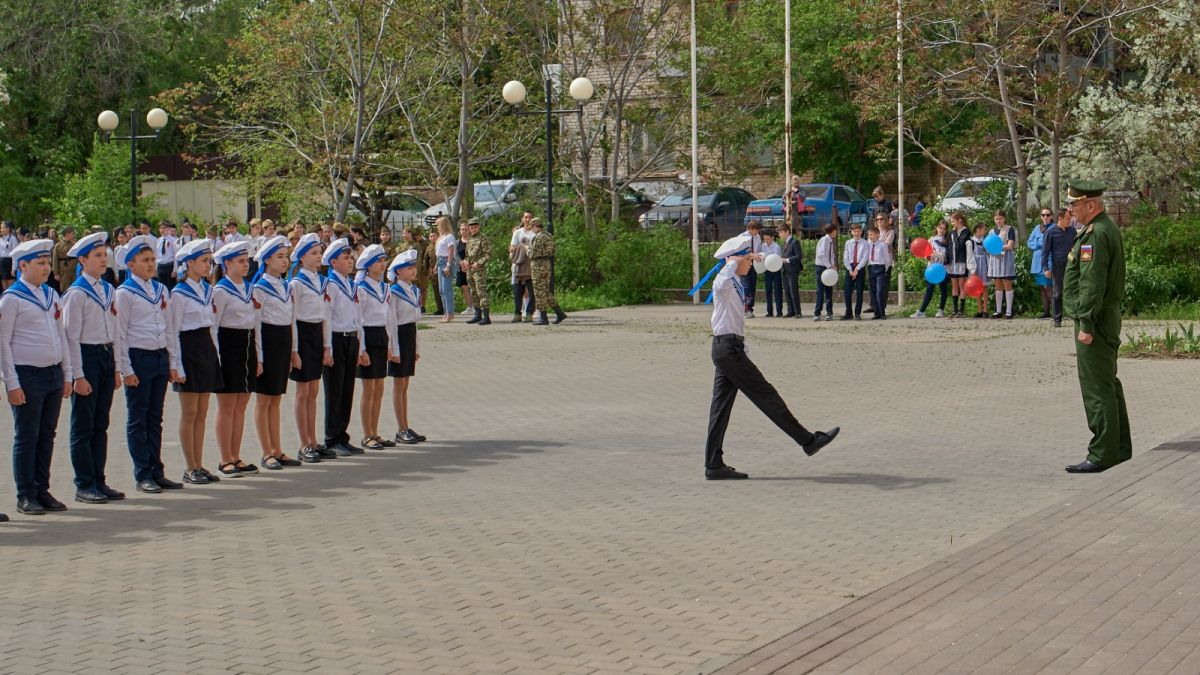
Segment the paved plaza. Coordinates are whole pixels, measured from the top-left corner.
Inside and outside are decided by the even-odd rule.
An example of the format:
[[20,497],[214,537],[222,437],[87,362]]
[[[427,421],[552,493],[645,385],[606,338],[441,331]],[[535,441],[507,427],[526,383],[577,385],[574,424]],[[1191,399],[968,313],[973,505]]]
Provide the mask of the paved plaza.
[[[703,442],[712,377],[707,308],[675,305],[581,312],[561,326],[429,324],[413,389],[413,425],[431,442],[159,495],[135,494],[123,440],[124,396],[118,393],[110,442],[109,483],[131,495],[125,502],[96,506],[73,503],[65,405],[51,483],[70,511],[36,518],[16,514],[10,465],[0,462],[0,506],[14,521],[1,525],[0,673],[76,673],[88,667],[115,672],[687,673],[757,669],[771,657],[778,668],[807,669],[794,654],[777,656],[809,636],[804,625],[847,636],[864,603],[903,597],[925,608],[934,563],[977,575],[968,563],[1024,526],[1032,536],[1066,537],[1087,527],[1089,519],[1061,505],[1101,504],[1105,523],[1155,502],[1138,498],[1136,477],[1176,469],[1179,489],[1195,493],[1195,459],[1159,459],[1182,450],[1148,451],[1193,431],[1199,361],[1121,361],[1133,429],[1135,461],[1102,476],[1070,476],[1062,468],[1083,458],[1088,436],[1076,381],[1071,333],[1044,321],[902,320],[824,323],[762,318],[748,322],[749,352],[805,424],[818,430],[840,423],[843,435],[809,459],[742,397],[734,408],[725,459],[753,480],[718,483],[703,481]],[[911,638],[904,651],[880,641],[896,661],[859,656],[828,672],[869,672],[916,668],[939,651]],[[173,480],[183,470],[174,428],[176,396],[169,393],[165,460]],[[954,637],[931,615],[911,633]],[[1059,574],[1087,577],[1089,569],[1060,556]],[[1136,545],[1134,533],[1122,530],[1109,550]],[[298,444],[288,414],[283,425],[288,453]],[[0,415],[0,436],[12,437],[11,415]],[[1009,587],[1000,583],[984,598],[1001,602]],[[1189,510],[1174,514],[1182,527],[1196,529]],[[993,612],[1019,624],[1014,604]],[[217,449],[210,435],[205,454],[213,470]],[[255,447],[252,425],[247,425],[246,448]],[[870,605],[873,617],[895,607]]]

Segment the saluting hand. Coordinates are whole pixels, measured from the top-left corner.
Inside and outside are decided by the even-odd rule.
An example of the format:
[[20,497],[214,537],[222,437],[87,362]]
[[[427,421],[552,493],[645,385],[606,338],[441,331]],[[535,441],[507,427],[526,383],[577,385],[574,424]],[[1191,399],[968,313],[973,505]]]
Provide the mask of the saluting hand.
[[1080,330],[1077,336],[1077,339],[1081,344],[1088,345],[1092,344],[1093,340],[1093,335],[1089,333]]
[[81,396],[89,396],[93,392],[89,382],[84,378],[79,378],[74,381],[73,388],[74,393],[78,394]]
[[26,404],[26,399],[23,390],[19,388],[7,391],[8,400],[11,406],[20,406]]

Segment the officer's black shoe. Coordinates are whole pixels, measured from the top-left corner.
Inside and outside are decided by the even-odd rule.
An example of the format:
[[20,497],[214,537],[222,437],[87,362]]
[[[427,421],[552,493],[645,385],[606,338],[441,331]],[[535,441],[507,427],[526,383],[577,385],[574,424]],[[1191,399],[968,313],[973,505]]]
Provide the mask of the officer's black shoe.
[[417,441],[422,442],[427,441],[427,437],[416,432],[412,428],[407,429],[408,433],[412,435]]
[[538,310],[537,318],[532,324],[542,326],[549,325],[549,321],[547,317],[546,312]]
[[167,490],[182,489],[184,484],[171,480],[164,477],[154,478],[153,480],[161,489]]
[[48,492],[44,492],[37,495],[37,500],[46,511],[55,511],[55,512],[67,510],[67,506],[55,498]]
[[748,474],[736,471],[733,467],[724,466],[719,468],[705,470],[705,476],[706,480],[739,480],[748,478]]
[[341,445],[345,448],[349,450],[352,455],[360,455],[365,454],[365,450],[363,448],[353,445],[348,442],[345,442]]
[[420,442],[418,438],[411,431],[406,429],[396,434],[395,438],[398,443],[409,445],[416,444]]
[[481,310],[482,315],[482,319],[477,324],[481,326],[486,325],[490,325],[492,322],[490,318],[490,310],[485,308]]
[[556,317],[553,322],[554,324],[558,324],[567,318],[566,314],[557,304],[552,308]]
[[339,455],[334,449],[323,445],[315,447],[314,449],[318,454],[321,459],[336,459]]
[[840,432],[840,427],[834,427],[827,432],[816,432],[812,441],[802,447],[806,455],[811,456],[815,454],[822,448],[834,440]]
[[77,490],[74,498],[76,502],[91,504],[104,504],[109,502],[108,498],[97,489],[90,488]]
[[125,499],[126,495],[122,492],[114,489],[106,485],[102,484],[96,488],[110,501],[119,501]]
[[479,308],[473,308],[474,316],[469,320],[465,323],[471,324],[478,323],[482,320],[482,315]]
[[18,499],[17,507],[18,512],[28,515],[44,515],[46,512],[45,508],[35,499],[31,497],[22,497]]
[[298,456],[300,461],[304,463],[319,463],[323,460],[320,454],[315,448],[307,447],[299,451]]
[[152,494],[158,494],[162,492],[163,488],[159,486],[159,484],[153,480],[146,480],[138,481],[136,484],[137,491]]
[[1108,467],[1101,466],[1093,463],[1088,460],[1085,460],[1077,464],[1070,465],[1065,468],[1066,472],[1071,473],[1097,473],[1105,471]]

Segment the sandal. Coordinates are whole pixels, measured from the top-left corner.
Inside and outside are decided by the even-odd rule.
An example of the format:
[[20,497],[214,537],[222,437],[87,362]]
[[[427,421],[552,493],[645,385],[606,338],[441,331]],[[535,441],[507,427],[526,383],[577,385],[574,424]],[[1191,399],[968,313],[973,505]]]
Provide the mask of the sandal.
[[281,454],[273,457],[278,461],[278,463],[285,467],[293,467],[302,465],[302,461],[297,459],[291,458],[286,455],[281,453]]
[[394,448],[397,444],[393,441],[389,439],[383,438],[379,436],[375,436],[374,439],[380,443],[386,448]]
[[[235,462],[230,462],[219,465],[218,469],[221,474],[228,477],[239,477],[243,474]],[[209,475],[210,480],[213,478]],[[202,468],[200,471],[204,471]]]
[[258,469],[255,465],[247,463],[240,459],[236,463],[238,470],[245,474],[253,474],[258,472]]
[[383,444],[378,439],[376,436],[370,436],[364,438],[361,444],[365,449],[374,450],[380,450],[384,448]]
[[264,456],[261,461],[263,468],[270,470],[282,470],[283,465],[278,458],[271,456]]

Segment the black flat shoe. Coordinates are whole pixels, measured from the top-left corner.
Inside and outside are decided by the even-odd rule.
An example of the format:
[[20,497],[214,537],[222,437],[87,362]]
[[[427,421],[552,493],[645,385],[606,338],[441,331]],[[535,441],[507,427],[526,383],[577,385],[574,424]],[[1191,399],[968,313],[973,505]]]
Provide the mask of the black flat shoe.
[[834,440],[840,432],[840,427],[834,427],[827,432],[816,432],[812,441],[808,444],[802,446],[806,455],[811,456],[815,454],[822,448]]
[[109,502],[108,498],[97,489],[92,488],[77,490],[73,499],[77,502],[89,504],[104,504]]
[[427,441],[427,437],[418,433],[418,432],[410,428],[407,430],[418,442],[423,442]]
[[353,455],[360,455],[365,454],[365,450],[363,448],[353,445],[348,442],[345,442],[340,445],[349,451]]
[[161,478],[154,478],[153,481],[161,488],[165,490],[183,489],[183,484],[163,477]]
[[284,465],[276,458],[272,456],[264,456],[261,461],[263,468],[267,470],[282,470]]
[[9,521],[9,517],[5,514],[4,513],[0,513],[0,523]]
[[1071,473],[1099,473],[1105,471],[1109,468],[1099,465],[1093,463],[1088,460],[1085,460],[1077,464],[1070,465],[1065,468],[1066,472]]
[[298,454],[300,462],[305,463],[319,463],[323,460],[321,454],[315,448],[307,447],[300,450]]
[[316,446],[314,449],[321,459],[336,459],[340,455],[334,449],[324,446]]
[[412,432],[407,429],[398,433],[395,438],[397,442],[407,445],[412,445],[420,442]]
[[127,496],[122,492],[114,489],[106,485],[103,484],[97,487],[97,488],[103,495],[107,497],[109,501],[117,501],[124,500]]
[[258,467],[253,464],[245,462],[239,459],[237,465],[238,470],[243,474],[253,474],[258,473]]
[[183,482],[185,483],[197,485],[204,485],[210,482],[207,476],[199,470],[186,471],[182,478]]
[[17,506],[18,512],[28,515],[44,515],[46,512],[45,508],[35,499],[30,497],[23,497],[18,499]]
[[136,490],[140,492],[152,494],[159,494],[164,490],[155,480],[144,480],[136,482]]
[[210,472],[206,469],[202,467],[196,470],[200,472],[209,480],[210,483],[216,482],[220,482],[220,478]]
[[733,467],[725,466],[714,469],[705,469],[705,476],[706,480],[740,480],[748,478],[748,474],[736,471]]
[[55,498],[48,492],[43,492],[37,496],[37,500],[46,511],[51,511],[58,512],[67,510],[67,506]]
[[279,464],[285,467],[297,467],[302,465],[302,461],[294,458],[288,457],[286,455],[282,455],[275,458]]
[[223,464],[219,465],[218,470],[223,476],[230,478],[240,477],[243,475],[237,464],[233,462]]

